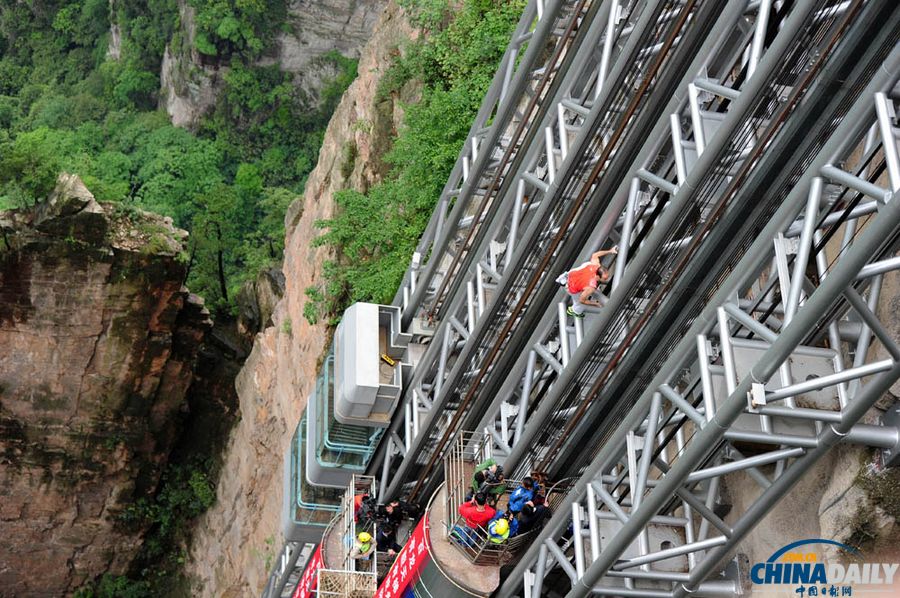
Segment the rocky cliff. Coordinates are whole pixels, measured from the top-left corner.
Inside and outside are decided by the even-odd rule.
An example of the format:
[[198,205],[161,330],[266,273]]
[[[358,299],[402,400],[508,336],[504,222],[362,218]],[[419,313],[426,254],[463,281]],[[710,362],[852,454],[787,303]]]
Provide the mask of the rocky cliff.
[[15,538],[15,543],[0,542],[0,596],[64,595],[100,573],[123,574],[140,545],[140,536],[117,525],[117,514],[136,498],[153,492],[176,435],[197,352],[212,323],[202,301],[182,287],[187,268],[181,256],[185,232],[173,227],[169,219],[97,202],[77,177],[63,174],[51,198],[33,210],[0,212],[0,537]]
[[[361,48],[371,36],[372,28],[384,5],[386,0],[290,0],[287,4],[287,17],[284,30],[277,35],[273,49],[259,61],[261,65],[278,64],[283,71],[292,74],[295,87],[308,95],[311,101],[317,100],[319,91],[325,82],[337,74],[332,63],[321,58],[327,52],[336,51],[350,58],[358,58]],[[176,43],[171,43],[166,47],[161,70],[162,88],[159,101],[176,126],[193,127],[214,104],[222,85],[222,78],[228,67],[203,58],[195,48],[195,10],[184,1],[179,0],[181,30]]]
[[[401,103],[413,100],[414,90],[408,88],[402,97],[377,99],[376,88],[399,45],[415,35],[395,3],[389,1],[360,57],[359,77],[345,93],[327,129],[317,166],[309,177],[304,196],[293,203],[286,217],[287,234],[284,265],[285,293],[271,314],[272,324],[257,336],[253,349],[236,381],[242,417],[231,436],[217,492],[217,502],[197,526],[187,571],[194,580],[194,596],[231,597],[258,595],[264,586],[272,558],[281,545],[280,522],[282,504],[284,456],[314,381],[318,360],[327,346],[326,325],[309,325],[302,316],[306,288],[320,283],[321,266],[328,257],[326,248],[311,248],[311,241],[320,233],[313,223],[333,215],[333,192],[348,187],[364,190],[384,175],[383,156],[402,118]],[[356,148],[355,159],[349,165],[347,147],[352,143]]]

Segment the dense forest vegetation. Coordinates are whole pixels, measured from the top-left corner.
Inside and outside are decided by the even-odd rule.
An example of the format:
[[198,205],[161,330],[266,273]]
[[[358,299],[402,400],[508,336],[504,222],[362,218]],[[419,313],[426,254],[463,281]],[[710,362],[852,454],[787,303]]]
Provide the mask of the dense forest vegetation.
[[[49,195],[61,170],[78,173],[98,199],[168,215],[191,233],[188,250],[181,256],[189,266],[188,284],[221,317],[231,314],[239,286],[262,268],[280,261],[284,243],[284,211],[302,192],[304,181],[316,162],[325,127],[344,90],[356,76],[356,62],[333,52],[322,57],[338,75],[318,92],[318,102],[275,65],[263,67],[258,62],[271,47],[275,35],[286,25],[288,0],[186,0],[196,11],[196,47],[206,63],[222,66],[224,83],[215,105],[193,132],[172,126],[165,111],[160,110],[161,66],[167,44],[177,56],[184,39],[175,0],[31,0],[0,3],[0,209],[32,206]],[[77,591],[79,598],[145,597],[189,594],[179,573],[192,521],[214,502],[217,465],[213,446],[172,460],[163,473],[160,487],[154,496],[137,497],[117,518],[124,530],[146,531],[142,549],[128,576],[103,576]],[[119,26],[118,56],[109,55],[111,23]]]
[[407,45],[382,79],[379,93],[385,95],[395,92],[411,79],[424,83],[421,100],[406,110],[405,124],[386,159],[391,166],[389,177],[363,194],[351,189],[337,193],[338,213],[334,219],[318,223],[326,231],[315,242],[335,248],[338,258],[327,263],[323,286],[308,288],[304,314],[311,323],[324,316],[334,323],[348,305],[356,301],[391,302],[427,222],[458,155],[525,4],[524,0],[467,0],[451,3],[446,0],[399,0],[415,23],[429,34]]
[[[120,202],[173,217],[177,225],[191,232],[190,248],[184,258],[190,264],[188,285],[221,314],[232,310],[237,288],[262,267],[280,261],[284,240],[283,217],[287,205],[301,193],[306,176],[315,164],[325,126],[344,89],[356,76],[356,62],[334,53],[321,58],[334,63],[340,75],[323,90],[316,104],[275,65],[260,68],[256,63],[285,22],[287,0],[189,0],[197,12],[196,48],[211,60],[229,67],[224,75],[224,87],[211,114],[204,118],[196,134],[171,126],[165,113],[158,110],[161,62],[167,42],[176,50],[183,42],[176,0],[116,0],[112,15],[109,0],[44,0],[0,5],[0,209],[27,206],[48,196],[60,171],[77,172],[99,200]],[[108,56],[110,22],[121,28],[121,48],[118,59]]]

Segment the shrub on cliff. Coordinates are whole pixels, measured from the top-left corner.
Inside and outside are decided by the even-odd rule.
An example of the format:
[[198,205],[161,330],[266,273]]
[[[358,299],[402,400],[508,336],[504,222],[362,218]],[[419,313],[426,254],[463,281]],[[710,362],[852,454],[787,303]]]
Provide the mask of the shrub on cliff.
[[391,167],[389,176],[364,194],[351,190],[339,191],[335,197],[338,209],[335,218],[316,223],[326,231],[314,243],[334,248],[338,257],[325,265],[323,288],[308,288],[304,314],[311,323],[324,316],[334,318],[354,301],[391,302],[412,254],[459,153],[524,6],[524,1],[465,0],[455,14],[445,0],[405,0],[401,4],[411,12],[413,22],[431,31],[423,40],[411,45],[384,76],[379,91],[383,97],[391,93],[413,78],[425,84],[420,102],[407,107],[405,122],[386,160]]
[[270,43],[273,35],[277,30],[275,26],[283,21],[286,10],[285,2],[281,0],[189,0],[190,4],[196,9],[197,33],[195,44],[199,52],[211,56],[227,56],[238,51],[255,57]]

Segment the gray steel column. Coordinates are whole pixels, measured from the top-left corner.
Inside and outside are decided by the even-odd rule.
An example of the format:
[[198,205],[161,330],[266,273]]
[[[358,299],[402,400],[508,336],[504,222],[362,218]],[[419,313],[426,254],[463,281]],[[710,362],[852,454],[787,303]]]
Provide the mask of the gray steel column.
[[586,596],[654,514],[675,492],[691,472],[693,464],[702,462],[723,437],[727,429],[746,407],[746,397],[754,380],[767,381],[803,339],[809,329],[815,326],[819,318],[855,279],[858,272],[894,232],[900,220],[900,202],[891,202],[884,206],[875,220],[870,221],[851,248],[798,312],[793,320],[782,331],[779,337],[763,355],[736,389],[720,407],[712,421],[695,435],[691,444],[647,497],[643,503],[609,542],[600,557],[588,567],[584,575],[568,594],[568,598]]
[[[579,364],[589,357],[593,342],[597,340],[618,311],[652,259],[657,257],[656,250],[664,243],[671,228],[682,215],[682,211],[709,170],[716,167],[721,152],[726,149],[729,138],[728,132],[740,127],[748,114],[755,106],[756,95],[770,82],[770,77],[781,65],[782,55],[794,40],[794,34],[802,25],[817,3],[816,0],[802,0],[794,8],[790,16],[758,66],[756,74],[747,81],[738,99],[733,102],[720,128],[711,140],[675,196],[626,268],[624,277],[606,305],[597,317],[591,321],[585,335],[585,340],[573,356],[570,364]],[[525,431],[524,442],[517,444],[506,461],[508,470],[513,470],[519,463],[545,420],[553,409],[553,402],[546,397]],[[571,382],[577,368],[570,367],[564,371],[553,390],[564,390]]]
[[[731,299],[736,290],[748,286],[762,267],[770,261],[772,237],[793,223],[806,198],[806,193],[813,178],[817,176],[820,168],[836,157],[849,150],[856,139],[868,129],[868,120],[875,110],[870,99],[873,94],[893,85],[900,71],[900,48],[896,48],[826,143],[808,169],[800,178],[789,195],[750,248],[673,351],[671,356],[662,366],[637,404],[619,426],[618,430],[588,468],[533,543],[538,544],[564,530],[569,523],[568,514],[571,504],[584,496],[587,484],[599,473],[601,465],[624,441],[625,432],[634,428],[640,424],[649,405],[654,389],[666,382],[671,372],[685,367],[691,359],[697,335],[704,334],[707,328],[715,322],[717,308]],[[529,549],[528,554],[524,555],[498,591],[498,598],[511,598],[520,584],[524,572],[537,555],[535,549]]]

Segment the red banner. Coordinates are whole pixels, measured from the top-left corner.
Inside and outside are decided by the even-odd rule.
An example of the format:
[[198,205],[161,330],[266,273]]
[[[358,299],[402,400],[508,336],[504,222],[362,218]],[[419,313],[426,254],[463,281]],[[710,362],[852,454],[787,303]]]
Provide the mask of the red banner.
[[416,575],[424,566],[430,557],[427,544],[428,540],[426,529],[427,523],[427,515],[424,515],[412,533],[408,541],[400,552],[376,593],[374,598],[398,598],[404,595],[406,590],[416,579]]
[[318,578],[317,573],[322,566],[321,543],[315,551],[306,567],[297,587],[292,595],[292,598],[310,598],[317,585]]

